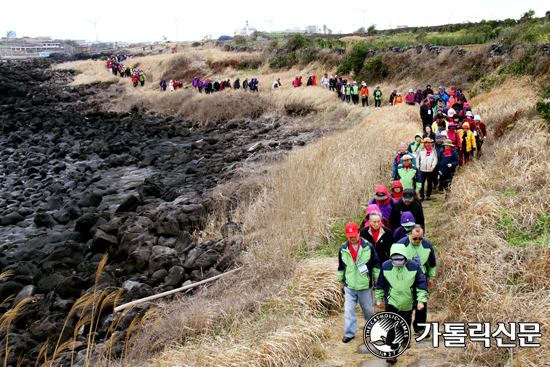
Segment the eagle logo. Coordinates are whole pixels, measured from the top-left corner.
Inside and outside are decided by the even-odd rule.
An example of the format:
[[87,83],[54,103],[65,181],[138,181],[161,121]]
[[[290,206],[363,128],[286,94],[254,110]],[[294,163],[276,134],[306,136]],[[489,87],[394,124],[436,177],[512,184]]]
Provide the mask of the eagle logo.
[[366,324],[364,330],[364,343],[368,350],[374,355],[380,358],[391,358],[396,357],[403,353],[408,348],[410,341],[410,328],[408,324],[402,317],[397,314],[389,312],[382,312],[373,316]]

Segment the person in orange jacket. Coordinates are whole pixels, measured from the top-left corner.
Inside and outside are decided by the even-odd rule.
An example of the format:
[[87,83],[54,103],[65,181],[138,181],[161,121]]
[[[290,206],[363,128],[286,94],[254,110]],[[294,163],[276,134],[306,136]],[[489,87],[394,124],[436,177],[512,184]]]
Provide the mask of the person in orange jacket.
[[369,101],[368,103],[369,92],[368,88],[365,82],[363,81],[361,85],[360,95],[362,102],[362,107],[365,107],[365,104],[369,109]]
[[394,106],[398,104],[403,103],[403,99],[400,92],[398,92],[396,97],[394,99],[393,104]]

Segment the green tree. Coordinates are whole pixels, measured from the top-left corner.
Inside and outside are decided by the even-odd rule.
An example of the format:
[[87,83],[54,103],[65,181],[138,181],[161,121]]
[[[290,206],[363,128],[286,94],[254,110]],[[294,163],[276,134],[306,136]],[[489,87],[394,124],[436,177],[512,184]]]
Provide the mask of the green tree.
[[378,34],[378,31],[376,30],[376,26],[377,25],[373,24],[372,25],[368,27],[367,31],[367,35],[370,36],[374,36]]

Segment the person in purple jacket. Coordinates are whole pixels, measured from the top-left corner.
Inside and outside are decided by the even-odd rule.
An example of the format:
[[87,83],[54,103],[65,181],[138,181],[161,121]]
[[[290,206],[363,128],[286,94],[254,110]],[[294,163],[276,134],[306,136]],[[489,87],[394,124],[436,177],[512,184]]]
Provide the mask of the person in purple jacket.
[[373,204],[377,205],[383,217],[389,221],[389,218],[391,214],[393,207],[394,200],[390,196],[386,186],[384,185],[378,185],[376,191],[374,198],[370,200],[369,205]]
[[193,80],[192,85],[193,85],[196,90],[198,86],[198,84],[197,77],[195,76]]
[[393,239],[395,243],[408,235],[415,224],[415,219],[412,213],[408,211],[402,213],[400,222],[401,226],[393,231]]
[[414,96],[414,103],[422,104],[423,98],[422,90],[421,88],[417,88],[417,90]]
[[197,85],[200,93],[202,93],[202,90],[204,86],[203,80],[202,82],[201,78],[198,78],[198,80]]

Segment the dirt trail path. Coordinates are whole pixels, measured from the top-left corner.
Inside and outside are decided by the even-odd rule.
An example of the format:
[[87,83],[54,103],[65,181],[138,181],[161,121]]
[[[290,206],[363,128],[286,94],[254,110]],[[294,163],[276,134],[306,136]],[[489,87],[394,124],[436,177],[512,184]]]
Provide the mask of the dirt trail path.
[[[356,307],[356,313],[358,320],[358,328],[355,338],[347,344],[341,342],[344,332],[344,312],[330,319],[331,324],[327,332],[329,339],[323,343],[323,346],[319,352],[324,356],[307,367],[381,367],[392,366],[383,360],[379,359],[371,354],[364,345],[362,336],[364,323],[360,307]],[[417,343],[413,338],[409,349],[399,357],[397,363],[393,366],[414,367],[428,366],[433,367],[454,366],[452,355],[440,342],[440,348],[433,348],[431,339]],[[424,202],[424,210],[427,232],[426,237],[430,240],[430,232],[434,233],[435,224],[440,206],[444,199],[444,195],[435,195],[431,201]],[[442,321],[430,306],[428,298],[428,322]],[[375,306],[375,313],[383,310]],[[437,286],[437,278],[434,286]]]

